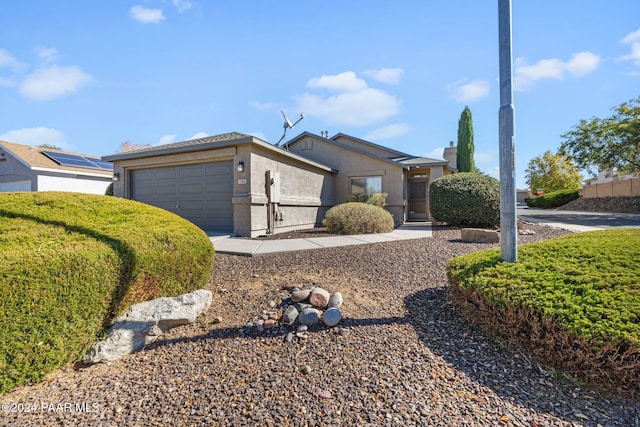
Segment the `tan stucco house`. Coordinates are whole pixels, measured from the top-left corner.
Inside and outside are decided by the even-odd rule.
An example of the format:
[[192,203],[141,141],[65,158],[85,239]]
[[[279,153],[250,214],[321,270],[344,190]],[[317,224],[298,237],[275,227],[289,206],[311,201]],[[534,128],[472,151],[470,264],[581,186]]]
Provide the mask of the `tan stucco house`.
[[69,152],[50,148],[36,147],[4,141],[0,141],[0,192],[68,191],[95,194],[105,194],[106,189],[112,181],[112,164],[102,161],[99,157]]
[[445,160],[416,157],[341,133],[329,138],[305,132],[292,139],[284,147],[277,147],[254,136],[233,132],[224,134],[121,153],[103,157],[114,164],[114,195],[154,205],[181,215],[207,231],[232,233],[242,236],[252,236],[313,227],[319,225],[329,207],[351,200],[354,194],[388,193],[387,206],[397,224],[412,220],[429,220],[428,187],[430,182],[443,175],[455,172],[456,150],[452,145],[444,151]]

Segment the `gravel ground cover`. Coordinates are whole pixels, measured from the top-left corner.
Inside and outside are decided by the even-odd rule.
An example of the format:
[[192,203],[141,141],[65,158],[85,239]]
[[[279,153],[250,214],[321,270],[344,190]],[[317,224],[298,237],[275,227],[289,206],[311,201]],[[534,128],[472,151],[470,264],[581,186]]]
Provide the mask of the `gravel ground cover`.
[[[308,251],[251,258],[217,254],[210,287],[215,299],[208,314],[192,325],[174,329],[142,351],[111,363],[59,371],[43,383],[19,388],[1,398],[0,425],[162,426],[170,425],[191,426],[303,426],[307,425],[402,426],[424,425],[441,426],[640,426],[640,403],[617,396],[605,395],[562,379],[521,354],[512,352],[461,317],[448,298],[444,266],[452,256],[496,245],[461,243],[459,229],[435,228],[433,238]],[[343,293],[343,320],[336,327],[310,326],[307,339],[284,340],[291,326],[260,331],[245,326],[288,293],[281,288],[293,282],[305,287],[318,286]],[[562,230],[526,224],[536,235],[519,236],[520,244],[567,234]],[[12,403],[17,412],[4,411]]]

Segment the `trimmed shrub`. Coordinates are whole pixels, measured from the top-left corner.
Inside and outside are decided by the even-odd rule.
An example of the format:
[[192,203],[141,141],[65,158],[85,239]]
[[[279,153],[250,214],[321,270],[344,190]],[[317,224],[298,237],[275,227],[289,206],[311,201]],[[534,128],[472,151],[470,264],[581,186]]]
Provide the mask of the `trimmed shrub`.
[[112,196],[113,196],[113,183],[110,183],[105,191],[105,195]]
[[380,207],[369,204],[357,202],[349,202],[335,206],[328,210],[322,223],[334,233],[345,234],[383,233],[392,231],[394,227],[394,223],[392,215],[387,211]]
[[534,198],[529,198],[525,199],[527,206],[545,209],[554,208],[565,205],[571,201],[578,199],[580,197],[578,190],[573,189],[571,190],[560,190],[542,195]]
[[56,192],[40,193],[0,193],[0,395],[18,385],[41,380],[45,375],[67,363],[79,360],[91,343],[101,338],[102,330],[115,316],[124,312],[131,304],[163,296],[174,296],[204,287],[211,275],[213,259],[213,247],[205,233],[188,221],[164,210],[125,199],[95,195]]
[[465,314],[485,326],[487,330],[541,362],[588,383],[640,396],[640,296],[637,288],[640,281],[640,229],[618,229],[575,234],[520,246],[518,263],[501,262],[499,249],[480,251],[455,258],[448,263],[447,270],[452,298]]
[[500,226],[500,185],[498,180],[487,175],[476,173],[459,173],[444,176],[435,180],[430,186],[429,193],[429,204],[431,215],[434,220],[447,223],[448,225],[464,227],[483,227],[488,228]]

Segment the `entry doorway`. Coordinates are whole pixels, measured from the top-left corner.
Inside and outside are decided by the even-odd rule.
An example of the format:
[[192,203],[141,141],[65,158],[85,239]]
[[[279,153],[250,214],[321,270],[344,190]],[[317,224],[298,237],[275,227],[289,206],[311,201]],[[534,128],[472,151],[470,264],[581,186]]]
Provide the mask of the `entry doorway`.
[[428,206],[428,201],[427,188],[428,178],[424,177],[419,178],[411,178],[409,181],[409,195],[408,206],[409,204],[408,220],[413,221],[425,221],[429,219]]

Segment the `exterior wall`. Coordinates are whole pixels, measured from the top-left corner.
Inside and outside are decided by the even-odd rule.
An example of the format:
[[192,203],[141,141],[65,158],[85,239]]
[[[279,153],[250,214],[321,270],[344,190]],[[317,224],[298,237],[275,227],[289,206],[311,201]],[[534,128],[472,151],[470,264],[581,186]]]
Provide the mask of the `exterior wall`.
[[234,233],[241,235],[254,237],[268,232],[269,198],[267,184],[267,171],[276,172],[274,186],[279,187],[279,201],[275,207],[277,212],[273,233],[314,227],[320,224],[327,209],[335,204],[333,191],[334,177],[331,172],[322,171],[285,156],[258,146],[243,145],[238,148],[238,157],[246,164],[242,179],[247,179],[247,184],[234,183]]
[[29,168],[17,160],[11,155],[3,155],[0,159],[0,191],[36,191],[36,186],[35,173]]
[[634,178],[632,179],[627,179],[618,181],[614,181],[598,184],[587,185],[583,187],[583,197],[586,198],[609,197],[623,197],[640,196],[640,178]]
[[[280,173],[281,203],[277,206],[283,220],[275,222],[275,233],[296,229],[310,228],[320,223],[327,209],[334,204],[333,187],[334,174],[308,165],[254,144],[242,144],[237,146],[196,152],[114,161],[114,173],[119,174],[120,179],[114,183],[114,196],[130,198],[130,171],[140,169],[229,160],[233,160],[233,212],[234,234],[253,237],[267,233],[268,199],[266,185],[266,171],[271,170]],[[241,161],[244,165],[244,172],[238,172],[237,166]]]
[[388,194],[386,208],[393,215],[395,224],[401,224],[405,219],[405,181],[402,167],[389,162],[346,149],[327,140],[307,136],[290,147],[291,151],[299,155],[316,161],[323,164],[329,165],[338,171],[335,181],[335,204],[343,203],[351,200],[350,179],[355,177],[382,176],[382,191]]
[[37,178],[37,191],[65,191],[92,194],[104,195],[107,188],[112,181],[111,177],[99,178],[93,178],[78,176],[66,176],[61,174],[59,175],[39,175]]

